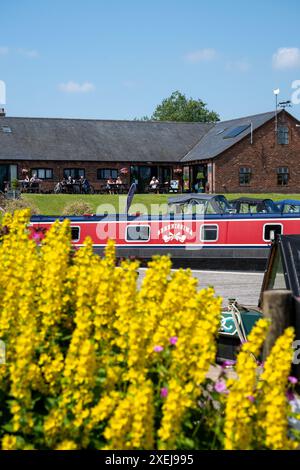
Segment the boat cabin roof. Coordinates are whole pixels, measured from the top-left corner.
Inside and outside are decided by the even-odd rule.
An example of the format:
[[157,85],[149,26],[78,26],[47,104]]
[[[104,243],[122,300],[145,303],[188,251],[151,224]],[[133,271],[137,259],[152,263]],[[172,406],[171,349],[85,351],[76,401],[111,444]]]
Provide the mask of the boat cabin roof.
[[269,202],[269,201],[273,202],[273,200],[269,198],[254,198],[246,197],[243,197],[231,200],[230,199],[230,203],[238,203],[238,202],[242,203],[255,204],[259,204],[265,202]]
[[227,199],[222,195],[215,195],[205,194],[191,193],[169,198],[168,203],[169,206],[175,206],[175,212],[178,213],[182,212],[188,214],[221,214],[230,213],[232,209]]
[[209,201],[211,200],[219,197],[218,195],[204,194],[192,193],[188,193],[190,194],[186,194],[174,197],[170,197],[168,200],[168,204],[182,204],[191,203],[199,201]]
[[276,201],[276,204],[279,205],[286,205],[284,204],[291,205],[300,206],[300,200],[288,199],[283,199],[285,200]]
[[231,206],[236,209],[238,213],[280,213],[280,208],[276,205],[272,199],[268,198],[257,198],[245,197],[241,197],[230,201]]

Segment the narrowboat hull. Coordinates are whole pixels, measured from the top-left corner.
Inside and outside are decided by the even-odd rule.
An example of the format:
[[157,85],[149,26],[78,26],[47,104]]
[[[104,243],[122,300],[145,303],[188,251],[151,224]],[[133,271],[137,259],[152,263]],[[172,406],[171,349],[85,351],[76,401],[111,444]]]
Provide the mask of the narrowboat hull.
[[[256,263],[263,270],[265,266],[272,242],[277,235],[300,234],[300,217],[292,214],[229,214],[224,215],[205,215],[201,217],[164,216],[140,217],[118,215],[114,217],[108,216],[93,216],[69,217],[72,229],[72,243],[78,247],[83,246],[87,235],[92,239],[95,252],[102,254],[108,239],[113,239],[116,244],[117,257],[129,257],[134,256],[142,260],[149,260],[154,255],[170,255],[174,262],[203,266],[211,264],[213,268],[219,264],[228,262],[247,269]],[[66,217],[33,216],[31,220],[31,230],[47,230],[56,219],[62,220]]]

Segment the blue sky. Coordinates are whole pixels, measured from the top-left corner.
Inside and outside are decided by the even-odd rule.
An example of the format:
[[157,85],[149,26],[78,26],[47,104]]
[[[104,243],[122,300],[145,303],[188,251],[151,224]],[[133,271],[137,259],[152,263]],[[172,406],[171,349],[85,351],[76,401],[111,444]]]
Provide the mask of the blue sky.
[[[108,0],[12,0],[6,1],[0,0],[1,14],[0,45],[0,80],[5,81],[7,89],[6,107],[9,116],[73,117],[107,119],[129,119],[151,114],[159,102],[176,90],[203,100],[224,119],[268,111],[274,108],[273,88],[281,88],[280,100],[291,99],[293,81],[300,80],[300,38],[299,29],[300,7],[298,0],[254,0],[250,2],[233,0],[204,2],[199,0]],[[300,104],[293,106],[291,112],[300,119]]]

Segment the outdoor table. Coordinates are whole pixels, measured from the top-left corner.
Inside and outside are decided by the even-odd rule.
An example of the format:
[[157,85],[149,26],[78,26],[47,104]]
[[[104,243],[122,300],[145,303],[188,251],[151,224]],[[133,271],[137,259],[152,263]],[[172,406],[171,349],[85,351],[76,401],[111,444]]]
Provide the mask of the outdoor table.
[[72,186],[72,192],[77,194],[81,193],[81,185],[82,187],[81,183],[73,183]]

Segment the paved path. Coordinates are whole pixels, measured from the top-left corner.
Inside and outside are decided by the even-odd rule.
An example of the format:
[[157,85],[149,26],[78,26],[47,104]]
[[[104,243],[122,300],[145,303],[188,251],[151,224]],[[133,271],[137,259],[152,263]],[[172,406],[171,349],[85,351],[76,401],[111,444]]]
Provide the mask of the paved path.
[[[224,298],[223,304],[227,306],[227,298],[236,298],[239,303],[247,305],[257,306],[259,296],[264,273],[229,272],[213,271],[204,271],[192,270],[193,276],[199,279],[199,287],[213,286],[215,288],[216,294]],[[140,282],[143,278],[145,273],[145,269],[140,269]]]

